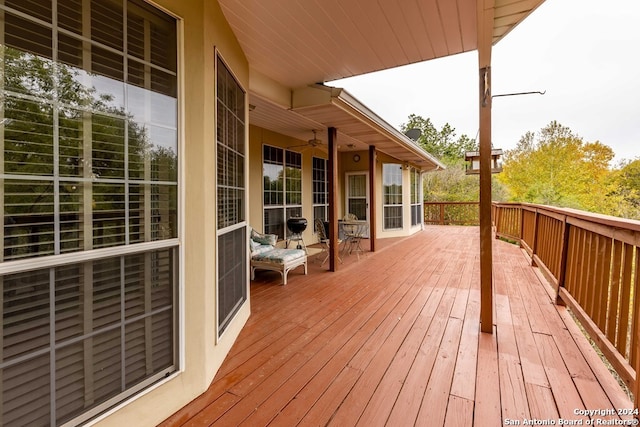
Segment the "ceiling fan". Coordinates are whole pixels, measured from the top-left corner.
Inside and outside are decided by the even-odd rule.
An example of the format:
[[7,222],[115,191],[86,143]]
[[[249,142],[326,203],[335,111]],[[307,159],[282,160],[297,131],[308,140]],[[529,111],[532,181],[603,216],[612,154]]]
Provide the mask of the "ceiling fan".
[[322,150],[325,150],[324,143],[322,140],[318,139],[316,133],[317,132],[314,128],[312,131],[313,133],[313,138],[308,140],[305,144],[291,146],[287,147],[288,149],[301,148],[305,149],[312,148],[318,148]]

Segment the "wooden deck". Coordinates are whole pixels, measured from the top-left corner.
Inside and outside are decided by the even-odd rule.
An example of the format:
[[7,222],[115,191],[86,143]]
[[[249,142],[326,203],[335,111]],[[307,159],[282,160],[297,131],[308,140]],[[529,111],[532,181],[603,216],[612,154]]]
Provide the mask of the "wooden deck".
[[[252,316],[207,392],[164,422],[163,426],[265,426],[383,426],[499,426],[522,420],[586,420],[579,410],[630,409],[631,403],[583,336],[565,308],[554,306],[547,291],[519,247],[496,240],[494,246],[494,274],[495,284],[494,335],[479,333],[479,239],[477,227],[430,226],[413,237],[390,243],[356,261],[349,259],[337,273],[328,273],[314,265],[307,276],[291,271],[288,286],[279,286],[279,274],[259,275],[251,287]],[[618,415],[595,415],[591,419],[610,419]]]

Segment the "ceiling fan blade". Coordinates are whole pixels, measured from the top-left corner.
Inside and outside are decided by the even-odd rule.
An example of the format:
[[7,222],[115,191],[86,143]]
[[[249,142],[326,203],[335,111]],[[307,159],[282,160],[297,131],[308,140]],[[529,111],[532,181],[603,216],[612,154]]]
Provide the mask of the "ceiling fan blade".
[[286,147],[286,149],[306,148],[311,147],[311,145],[307,144],[301,144],[299,145],[295,145]]

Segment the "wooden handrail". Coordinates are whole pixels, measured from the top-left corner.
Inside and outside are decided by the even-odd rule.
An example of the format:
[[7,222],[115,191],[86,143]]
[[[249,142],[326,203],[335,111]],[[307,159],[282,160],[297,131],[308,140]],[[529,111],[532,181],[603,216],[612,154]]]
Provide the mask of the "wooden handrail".
[[493,203],[493,211],[496,236],[516,240],[531,257],[532,264],[538,267],[555,289],[557,304],[566,304],[572,311],[608,360],[635,395],[635,408],[640,404],[640,335],[640,305],[636,297],[640,289],[640,221],[619,218],[576,210],[524,203]]
[[466,202],[445,201],[441,202],[423,202],[424,221],[426,224],[449,225],[479,225],[479,202]]

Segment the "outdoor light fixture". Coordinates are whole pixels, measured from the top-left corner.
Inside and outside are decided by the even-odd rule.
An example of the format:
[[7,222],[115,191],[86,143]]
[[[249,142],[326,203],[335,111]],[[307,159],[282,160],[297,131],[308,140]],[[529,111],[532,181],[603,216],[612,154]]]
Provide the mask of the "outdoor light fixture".
[[[476,174],[480,173],[480,151],[470,151],[465,153],[465,171],[467,175]],[[491,149],[491,173],[498,173],[502,172],[502,161],[501,157],[503,153],[503,149]]]

